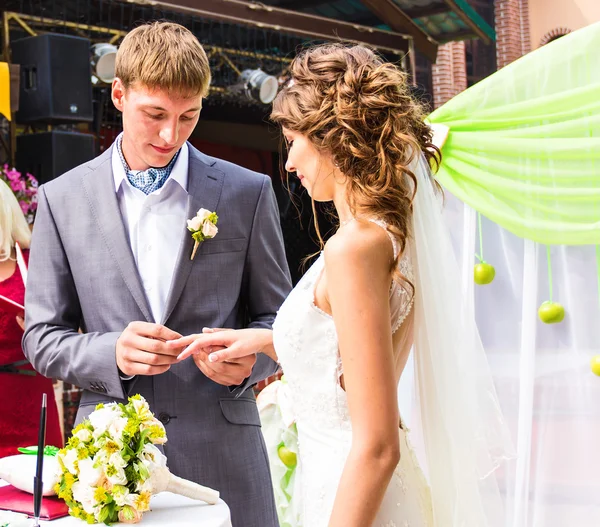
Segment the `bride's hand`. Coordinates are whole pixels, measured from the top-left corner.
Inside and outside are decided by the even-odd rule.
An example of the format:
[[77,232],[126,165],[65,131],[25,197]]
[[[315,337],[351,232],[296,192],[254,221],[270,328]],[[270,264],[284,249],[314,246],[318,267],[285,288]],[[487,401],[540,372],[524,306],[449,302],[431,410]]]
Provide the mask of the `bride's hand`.
[[272,331],[268,329],[259,329],[251,328],[238,330],[205,328],[203,334],[195,334],[183,337],[167,343],[175,348],[183,346],[187,346],[177,359],[182,360],[199,352],[208,353],[208,362],[227,362],[258,353],[265,353],[276,360],[272,347]]

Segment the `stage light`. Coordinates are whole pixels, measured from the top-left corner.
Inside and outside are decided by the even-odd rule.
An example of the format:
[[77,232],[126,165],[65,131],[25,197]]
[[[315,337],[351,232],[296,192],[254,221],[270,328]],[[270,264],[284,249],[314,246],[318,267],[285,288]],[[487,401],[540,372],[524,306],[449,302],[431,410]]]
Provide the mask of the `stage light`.
[[260,69],[249,70],[251,69],[243,70],[240,76],[240,81],[243,86],[243,90],[247,98],[255,100],[265,104],[270,104],[276,97],[279,86],[277,78],[264,72]]
[[91,59],[92,71],[93,76],[92,80],[96,79],[95,84],[99,82],[109,84],[115,79],[115,62],[117,51],[117,47],[108,43],[99,43],[92,45],[91,49],[92,55]]

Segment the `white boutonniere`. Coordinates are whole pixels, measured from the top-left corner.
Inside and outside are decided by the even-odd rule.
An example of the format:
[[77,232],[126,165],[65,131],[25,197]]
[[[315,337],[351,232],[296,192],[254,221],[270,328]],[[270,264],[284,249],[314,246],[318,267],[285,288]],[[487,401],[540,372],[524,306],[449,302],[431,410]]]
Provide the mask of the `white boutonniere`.
[[214,238],[218,232],[216,225],[218,221],[218,217],[216,213],[203,208],[200,208],[194,218],[187,220],[187,228],[191,233],[195,243],[193,249],[190,260],[193,260],[200,244],[207,239]]

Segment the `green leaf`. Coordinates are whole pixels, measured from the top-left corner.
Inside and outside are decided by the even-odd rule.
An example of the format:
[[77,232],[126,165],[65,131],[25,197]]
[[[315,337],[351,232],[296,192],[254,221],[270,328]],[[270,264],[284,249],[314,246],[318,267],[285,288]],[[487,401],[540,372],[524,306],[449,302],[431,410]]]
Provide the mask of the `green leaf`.
[[150,477],[150,474],[147,468],[144,464],[140,462],[135,464],[136,466],[137,471],[141,479],[145,481],[146,480]]
[[107,508],[106,506],[101,509],[97,519],[99,523],[103,523],[108,519],[109,513],[108,506]]

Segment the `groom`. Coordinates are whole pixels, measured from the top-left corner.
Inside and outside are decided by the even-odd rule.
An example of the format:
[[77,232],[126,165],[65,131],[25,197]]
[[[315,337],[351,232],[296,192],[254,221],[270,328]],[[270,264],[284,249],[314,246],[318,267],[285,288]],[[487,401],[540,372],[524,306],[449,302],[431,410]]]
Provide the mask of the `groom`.
[[[270,327],[278,309],[291,288],[274,196],[269,178],[199,152],[187,142],[198,121],[203,98],[208,92],[210,72],[206,53],[191,32],[176,24],[164,22],[140,26],[126,36],[118,51],[111,98],[123,117],[123,131],[111,148],[93,160],[40,187],[38,211],[33,235],[26,300],[26,330],[23,341],[26,356],[40,373],[84,388],[77,418],[81,422],[100,402],[121,401],[136,393],[143,395],[166,428],[168,441],[164,448],[172,473],[217,489],[231,508],[234,526],[265,527],[278,526],[266,453],[251,385],[276,372],[278,366],[264,355],[218,366],[199,356],[179,363],[175,357],[183,350],[168,350],[164,341],[212,327]],[[217,236],[202,242],[192,260],[194,241],[185,224],[202,208],[218,213]]]

